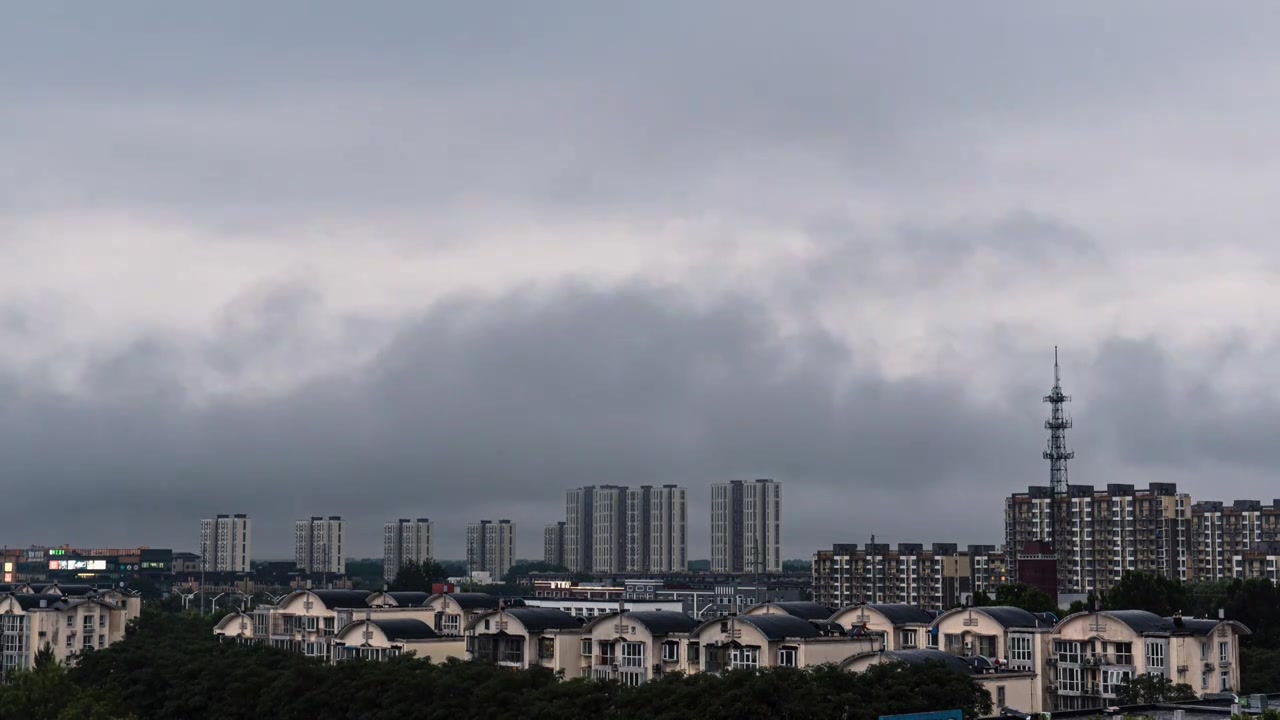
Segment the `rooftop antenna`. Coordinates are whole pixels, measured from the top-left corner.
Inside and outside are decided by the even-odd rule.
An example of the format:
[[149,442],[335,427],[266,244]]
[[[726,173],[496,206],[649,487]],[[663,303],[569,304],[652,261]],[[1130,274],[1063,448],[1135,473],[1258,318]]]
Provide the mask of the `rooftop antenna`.
[[1059,594],[1071,592],[1076,584],[1073,545],[1071,541],[1071,513],[1067,465],[1067,461],[1074,457],[1074,452],[1067,449],[1066,430],[1072,427],[1072,420],[1064,414],[1064,405],[1072,399],[1062,391],[1057,345],[1054,348],[1054,384],[1049,394],[1043,397],[1043,401],[1051,406],[1050,418],[1045,421],[1045,427],[1050,433],[1047,447],[1043,454],[1043,458],[1050,461],[1051,498],[1051,514],[1052,518],[1050,540],[1057,563],[1057,587]]

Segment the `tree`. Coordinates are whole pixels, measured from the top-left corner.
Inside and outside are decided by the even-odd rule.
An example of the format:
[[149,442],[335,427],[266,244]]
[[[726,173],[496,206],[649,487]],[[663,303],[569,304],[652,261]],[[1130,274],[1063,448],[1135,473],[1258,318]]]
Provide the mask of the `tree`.
[[1188,701],[1197,699],[1197,695],[1190,685],[1184,683],[1174,684],[1166,676],[1143,674],[1126,679],[1116,690],[1117,704],[1130,705]]
[[414,591],[431,592],[433,584],[445,580],[448,576],[446,568],[442,565],[428,558],[420,563],[409,562],[402,565],[395,578],[389,585],[389,591]]
[[1058,609],[1055,600],[1042,590],[1029,585],[1020,583],[998,586],[994,600],[984,592],[974,593],[972,603],[974,607],[989,606],[1008,606],[1017,607],[1033,613],[1040,613],[1044,612],[1057,613]]

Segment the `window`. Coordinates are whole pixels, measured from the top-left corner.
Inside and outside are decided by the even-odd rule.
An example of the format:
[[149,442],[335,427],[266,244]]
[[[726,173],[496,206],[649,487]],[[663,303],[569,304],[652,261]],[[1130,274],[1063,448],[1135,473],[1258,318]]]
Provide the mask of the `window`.
[[66,619],[66,627],[70,629],[74,629],[75,625],[75,619],[74,615],[69,615]]
[[1230,641],[1219,641],[1219,663],[1229,663],[1231,660]]
[[1102,679],[1102,686],[1101,690],[1103,695],[1112,696],[1117,694],[1121,686],[1131,678],[1131,672],[1127,670],[1106,670],[1101,673]]
[[491,622],[489,619],[485,619],[484,622],[483,626],[486,631],[490,630],[491,628]]
[[580,654],[588,657],[592,655],[592,640],[589,638],[585,638],[581,640],[580,647]]
[[1202,690],[1207,690],[1209,687],[1210,671],[1202,671],[1201,684]]
[[679,644],[676,642],[665,642],[662,647],[662,660],[665,662],[678,662],[679,658]]
[[98,634],[98,648],[105,648],[106,644],[106,638],[105,634]]
[[945,634],[945,650],[948,654],[959,655],[963,653],[963,639],[960,634]]
[[1133,646],[1131,642],[1114,643],[1115,653],[1115,661],[1117,665],[1134,665],[1133,652]]
[[689,665],[700,665],[700,648],[699,644],[695,642],[690,642],[687,648],[687,658]]
[[1058,662],[1062,664],[1079,664],[1081,659],[1081,644],[1078,642],[1054,641],[1054,651],[1057,656]]
[[1080,667],[1064,666],[1060,665],[1058,669],[1059,692],[1076,693],[1082,692],[1082,671]]
[[779,656],[778,665],[784,667],[798,667],[797,655],[799,651],[795,648],[782,648],[779,652]]
[[1220,674],[1220,692],[1229,692],[1231,688],[1230,672],[1229,669],[1223,669]]
[[996,687],[996,708],[1003,708],[1006,704],[1006,690],[1005,686],[1001,685]]
[[905,649],[913,649],[917,647],[917,630],[913,629],[908,630],[903,630],[899,631],[899,647]]
[[541,637],[538,642],[539,650],[539,658],[545,660],[554,659],[554,638],[548,637]]
[[1209,661],[1210,655],[1210,643],[1207,639],[1201,642],[1201,658],[1205,661]]
[[1024,635],[1010,635],[1008,642],[1008,659],[1011,666],[1028,667],[1032,666],[1032,638]]
[[622,661],[621,666],[625,668],[643,668],[645,664],[644,659],[644,644],[636,642],[622,642]]
[[305,617],[304,620],[305,624],[304,626],[305,630],[310,631],[316,631],[319,626],[319,618],[315,617]]
[[1146,643],[1146,669],[1149,674],[1165,675],[1165,646],[1163,642],[1159,641],[1148,640]]
[[450,635],[458,635],[460,631],[460,616],[456,615],[445,615],[442,617],[441,630],[441,634]]
[[731,669],[756,669],[759,665],[759,653],[760,651],[758,647],[736,647],[731,649],[730,656],[730,665]]
[[615,654],[615,647],[611,641],[599,641],[599,648],[602,661],[602,664],[610,664],[614,662]]
[[926,631],[926,638],[927,648],[932,649],[937,649],[937,634],[933,629]]

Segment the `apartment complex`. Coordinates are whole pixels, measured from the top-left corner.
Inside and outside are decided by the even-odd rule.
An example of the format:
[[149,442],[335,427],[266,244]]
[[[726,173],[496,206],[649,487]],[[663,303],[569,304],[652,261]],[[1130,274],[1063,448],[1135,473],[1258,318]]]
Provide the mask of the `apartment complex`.
[[384,524],[384,560],[383,577],[386,582],[391,582],[404,564],[417,564],[432,558],[432,522],[426,518],[402,519]]
[[200,531],[200,555],[202,559],[202,568],[209,572],[229,572],[246,573],[250,571],[251,521],[245,514],[219,514],[214,518],[201,520]]
[[11,672],[33,669],[38,652],[48,648],[56,661],[66,666],[74,665],[84,653],[102,649],[124,638],[128,622],[140,616],[141,598],[134,594],[113,589],[98,590],[84,585],[66,586],[54,585],[38,588],[23,586],[0,594],[0,681],[6,680]]
[[514,564],[515,556],[515,529],[510,520],[502,519],[495,523],[489,520],[484,520],[467,526],[466,543],[467,569],[469,573],[487,572],[496,580],[502,579]]
[[559,567],[566,567],[565,541],[566,523],[562,521],[546,526],[544,530],[544,562]]
[[735,481],[716,483],[711,486],[711,568],[713,573],[781,573],[782,563],[781,536],[781,484],[773,480],[761,479],[753,482]]
[[881,543],[868,543],[863,546],[855,544],[835,544],[832,549],[815,552],[812,565],[814,602],[829,607],[844,607],[856,604],[905,604],[932,610],[945,610],[961,605],[970,594],[981,591],[993,596],[996,587],[1009,581],[1004,553],[992,545],[970,545],[963,549],[955,543],[935,543],[929,546],[919,543],[900,543],[895,547]]
[[602,484],[569,490],[566,496],[566,519],[562,526],[549,526],[544,533],[544,555],[548,560],[562,552],[564,566],[572,571],[602,574],[667,572],[683,571],[687,565],[687,513],[686,490],[675,485],[628,487]]
[[[1274,576],[1275,543],[1280,542],[1280,499],[1267,506],[1257,500],[1237,500],[1229,505],[1219,501],[1193,502],[1188,493],[1180,493],[1174,483],[1152,483],[1146,489],[1124,484],[1109,484],[1102,490],[1084,484],[1069,487],[1070,533],[1065,540],[1070,546],[1068,574],[1073,580],[1069,590],[1084,593],[1105,591],[1117,583],[1125,572],[1144,572],[1187,581],[1211,581],[1223,579]],[[1010,553],[1010,581],[1025,581],[1026,548],[1049,540],[1053,501],[1050,487],[1033,485],[1027,492],[1010,495],[1005,502],[1005,547]]]
[[295,522],[295,563],[298,568],[309,574],[345,574],[345,524],[340,516],[321,517],[315,516],[305,520]]

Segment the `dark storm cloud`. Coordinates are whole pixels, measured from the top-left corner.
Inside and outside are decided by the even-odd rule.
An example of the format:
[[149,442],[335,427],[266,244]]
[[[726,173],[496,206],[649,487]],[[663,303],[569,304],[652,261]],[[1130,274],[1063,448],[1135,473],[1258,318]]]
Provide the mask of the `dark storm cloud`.
[[[0,388],[0,440],[7,490],[0,521],[5,542],[147,543],[191,547],[197,518],[215,512],[250,512],[261,555],[287,555],[291,520],[313,514],[341,514],[350,520],[354,552],[376,555],[381,522],[403,515],[427,515],[439,521],[443,553],[458,555],[465,522],[507,516],[520,524],[521,556],[538,556],[540,527],[561,517],[564,489],[586,483],[677,483],[690,487],[694,553],[706,550],[708,483],[726,478],[775,477],[786,482],[786,553],[800,557],[831,541],[862,540],[872,532],[891,540],[999,542],[1001,497],[1018,487],[1042,481],[1040,396],[1048,387],[1048,366],[1035,377],[1011,378],[1008,396],[995,403],[975,402],[953,378],[894,380],[849,371],[854,350],[822,332],[783,332],[762,308],[746,300],[726,300],[702,308],[671,288],[635,286],[608,292],[575,287],[445,302],[403,328],[372,364],[354,376],[326,377],[281,395],[193,404],[181,389],[182,364],[198,361],[156,340],[138,342],[97,363],[82,394],[68,395],[14,382]],[[1254,416],[1201,407],[1196,420],[1146,404],[1152,394],[1188,403],[1192,398],[1161,371],[1170,360],[1152,344],[1118,342],[1107,346],[1082,375],[1100,395],[1087,402],[1076,444],[1089,467],[1119,463],[1157,466],[1171,459],[1151,452],[1155,446],[1191,442],[1190,454],[1268,465],[1276,463],[1269,434],[1280,427],[1275,410]],[[1191,438],[1209,423],[1219,427],[1198,441]],[[1075,481],[1090,483],[1092,470],[1082,470]]]

